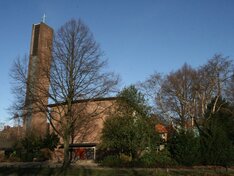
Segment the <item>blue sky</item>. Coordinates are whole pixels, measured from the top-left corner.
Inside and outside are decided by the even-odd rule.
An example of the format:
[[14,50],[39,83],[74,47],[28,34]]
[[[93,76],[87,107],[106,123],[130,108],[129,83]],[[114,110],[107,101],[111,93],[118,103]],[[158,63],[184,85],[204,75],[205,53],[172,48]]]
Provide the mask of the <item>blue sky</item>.
[[73,18],[81,18],[90,28],[105,54],[104,57],[109,60],[109,69],[119,74],[122,80],[121,87],[144,80],[156,71],[164,73],[168,73],[179,68],[186,62],[194,67],[204,64],[211,57],[216,53],[221,53],[234,59],[234,0],[124,0],[19,0],[0,0],[0,15],[1,19],[0,36],[0,73],[1,77],[0,82],[1,86],[0,91],[0,122],[9,123],[9,115],[6,110],[9,106],[13,98],[11,94],[11,87],[9,77],[9,73],[14,59],[19,56],[23,56],[29,52],[32,24],[40,22],[43,14],[46,13],[47,18],[46,23],[56,30],[67,21]]

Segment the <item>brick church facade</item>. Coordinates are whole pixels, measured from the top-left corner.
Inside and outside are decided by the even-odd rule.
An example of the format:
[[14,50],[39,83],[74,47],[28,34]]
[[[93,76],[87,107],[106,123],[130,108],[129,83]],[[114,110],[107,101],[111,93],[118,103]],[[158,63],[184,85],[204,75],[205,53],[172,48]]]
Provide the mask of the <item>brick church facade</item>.
[[[48,132],[53,132],[54,129],[58,130],[63,128],[59,122],[66,108],[66,103],[48,104],[48,94],[50,82],[50,68],[52,55],[53,29],[46,24],[42,22],[34,25],[33,24],[30,51],[30,57],[28,69],[28,78],[25,103],[25,116],[23,122],[23,127],[27,134],[32,132],[40,135],[44,135]],[[87,158],[83,157],[85,159],[95,159],[95,155],[96,145],[100,143],[101,133],[105,119],[108,117],[113,109],[116,98],[109,97],[111,98],[100,98],[85,100],[80,100],[73,102],[73,107],[77,113],[81,114],[80,117],[76,123],[77,127],[75,129],[72,141],[71,150],[76,151],[81,149],[89,151],[87,155]],[[41,109],[45,106],[49,108],[54,118],[49,125],[48,121],[48,117],[46,112]],[[60,144],[63,144],[62,138],[60,138]],[[57,112],[61,113],[59,116]]]
[[30,54],[28,70],[27,88],[26,92],[25,107],[26,114],[24,118],[24,122],[23,126],[26,131],[32,130],[36,133],[43,134],[47,131],[47,121],[46,114],[41,112],[40,111],[35,103],[37,102],[36,98],[40,98],[40,104],[47,105],[48,103],[48,97],[46,92],[50,91],[49,90],[49,75],[46,74],[49,73],[50,67],[51,62],[52,52],[53,29],[44,23],[40,23],[38,24],[34,24],[32,28],[32,33],[30,50]]

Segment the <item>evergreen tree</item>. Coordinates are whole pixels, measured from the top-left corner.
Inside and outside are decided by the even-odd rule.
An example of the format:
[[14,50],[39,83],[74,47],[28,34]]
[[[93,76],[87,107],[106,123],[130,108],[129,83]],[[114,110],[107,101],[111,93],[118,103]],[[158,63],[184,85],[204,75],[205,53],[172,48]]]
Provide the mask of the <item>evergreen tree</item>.
[[110,148],[116,152],[114,153],[118,155],[122,153],[129,156],[133,159],[139,158],[146,149],[151,149],[157,146],[157,142],[159,142],[159,138],[154,129],[155,121],[149,117],[149,108],[146,104],[144,97],[134,86],[129,86],[131,87],[126,88],[119,94],[117,102],[117,109],[115,114],[105,122],[102,134],[102,146],[105,148]]
[[171,154],[174,159],[180,164],[189,166],[195,164],[199,162],[199,137],[195,136],[194,132],[191,130],[186,130],[188,131],[182,130],[178,132],[176,131],[175,130],[168,142],[168,147]]
[[234,142],[233,138],[234,134],[234,122],[233,107],[227,102],[223,99],[221,98],[220,97],[216,103],[217,109],[214,113],[212,110],[212,108],[215,102],[216,98],[215,97],[208,107],[205,116],[205,122],[203,128],[201,132],[201,151],[203,162],[204,164],[221,165],[226,166],[230,164],[230,163],[234,161]]

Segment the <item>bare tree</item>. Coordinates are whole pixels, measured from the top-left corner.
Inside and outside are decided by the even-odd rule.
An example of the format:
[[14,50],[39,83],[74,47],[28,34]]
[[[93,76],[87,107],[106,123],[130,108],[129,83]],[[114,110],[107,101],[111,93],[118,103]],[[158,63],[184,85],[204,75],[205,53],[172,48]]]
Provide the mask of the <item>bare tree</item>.
[[156,104],[155,97],[158,93],[159,94],[164,78],[165,79],[163,75],[161,73],[155,72],[155,73],[151,75],[143,82],[138,82],[136,85],[137,88],[143,92],[146,98],[149,102],[149,104],[152,108],[153,112],[157,112]]
[[195,96],[194,97],[193,86],[194,80],[196,77],[196,71],[186,64],[184,64],[181,69],[175,72],[171,72],[166,78],[163,83],[161,87],[160,94],[158,94],[156,98],[158,107],[164,111],[166,112],[170,112],[170,116],[178,121],[181,126],[185,127],[193,112],[193,108],[190,106],[193,105],[193,104]]
[[28,66],[27,68],[28,62],[28,57],[26,54],[23,58],[17,57],[12,66],[11,71],[10,69],[11,83],[11,90],[14,96],[14,100],[12,104],[8,109],[12,117],[14,118],[15,114],[18,114],[20,118],[21,117],[23,116],[23,112],[25,105],[26,90],[27,84],[27,78]]
[[[61,27],[54,36],[52,54],[51,66],[43,69],[43,77],[48,78],[44,80],[49,80],[50,87],[48,92],[47,87],[43,87],[44,82],[39,80],[39,84],[34,84],[32,90],[40,93],[35,94],[32,92],[30,95],[30,99],[33,103],[33,110],[36,111],[47,114],[48,120],[53,128],[62,139],[64,146],[64,166],[68,165],[70,161],[69,154],[69,144],[73,142],[74,134],[78,127],[81,117],[84,121],[84,114],[87,120],[91,120],[101,111],[97,108],[93,108],[92,111],[86,109],[87,101],[77,105],[75,102],[85,99],[89,100],[106,96],[113,91],[116,91],[116,86],[118,82],[118,78],[115,74],[105,71],[106,61],[102,59],[102,53],[99,46],[95,41],[88,27],[80,20],[70,20]],[[12,77],[17,79],[20,83],[16,85],[23,85],[28,84],[27,79],[27,73],[23,72],[25,67],[19,62],[17,62],[14,67]],[[25,104],[21,102],[22,106],[18,106],[19,109],[23,110]],[[44,97],[48,97],[49,103],[48,107]],[[26,73],[21,75],[21,72]],[[21,95],[25,96],[25,93]]]
[[[154,98],[156,105],[157,112],[161,114],[166,118],[171,118],[176,120],[184,128],[188,120],[197,122],[203,118],[208,105],[215,96],[216,103],[221,96],[230,99],[233,92],[233,86],[232,82],[233,76],[233,62],[228,57],[224,57],[221,55],[216,54],[205,64],[197,69],[192,69],[189,65],[185,64],[179,69],[176,71],[171,73],[166,76],[162,76],[157,73],[150,76],[150,78],[141,84],[141,88],[145,89],[146,94],[150,94]],[[219,111],[219,106],[218,108],[215,102],[211,112]]]
[[150,94],[151,99],[153,96],[153,101],[155,101],[155,106],[156,113],[164,117],[167,121],[176,120],[181,126],[185,127],[188,120],[194,112],[194,110],[191,106],[194,101],[195,97],[193,90],[194,85],[194,81],[197,75],[196,70],[192,69],[189,65],[185,64],[178,71],[172,72],[166,76],[161,75],[163,74],[156,73],[150,76],[151,77],[141,84],[141,88],[148,94]]
[[[228,89],[228,85],[230,85],[231,79],[233,76],[234,72],[234,68],[233,61],[231,60],[227,57],[225,57],[220,54],[216,54],[209,60],[208,60],[207,64],[203,65],[199,70],[199,71],[201,75],[200,83],[200,87],[204,90],[200,92],[199,96],[204,98],[201,99],[205,100],[204,102],[203,115],[205,110],[208,103],[210,103],[211,99],[212,98],[217,97],[215,98],[215,102],[214,104],[211,112],[213,113],[219,109],[220,108],[216,106],[218,100],[221,96],[225,98],[229,96],[230,95],[224,94],[226,93]],[[203,93],[203,95],[200,94]]]

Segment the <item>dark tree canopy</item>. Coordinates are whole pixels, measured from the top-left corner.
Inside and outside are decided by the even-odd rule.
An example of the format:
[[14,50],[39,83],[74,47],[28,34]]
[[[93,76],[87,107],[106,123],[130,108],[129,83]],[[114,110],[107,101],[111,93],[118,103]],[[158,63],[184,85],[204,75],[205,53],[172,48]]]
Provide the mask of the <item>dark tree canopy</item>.
[[[234,127],[233,129],[234,123],[234,115],[233,106],[232,106],[226,101],[220,97],[217,102],[215,97],[208,106],[207,110],[205,114],[205,121],[203,127],[202,125],[201,138],[201,146],[202,160],[204,164],[208,164],[221,165],[226,166],[231,163],[231,160],[233,163],[234,153]],[[217,104],[217,109],[219,109],[215,112],[212,111],[214,102],[215,103]]]

